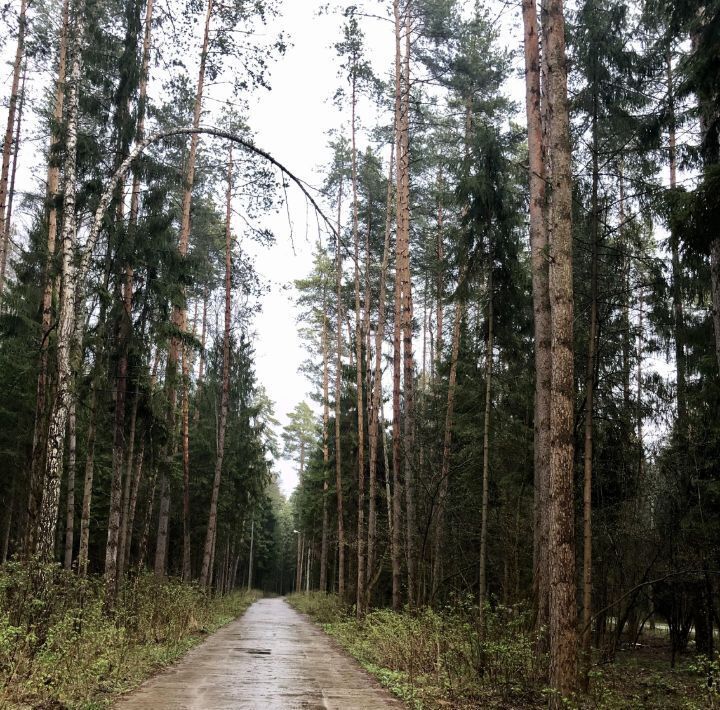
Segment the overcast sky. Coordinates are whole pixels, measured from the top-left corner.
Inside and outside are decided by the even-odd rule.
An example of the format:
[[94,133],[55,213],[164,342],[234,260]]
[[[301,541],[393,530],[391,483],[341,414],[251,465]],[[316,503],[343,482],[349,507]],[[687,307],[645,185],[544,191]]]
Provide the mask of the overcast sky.
[[[287,29],[292,44],[271,70],[272,91],[259,94],[250,114],[251,128],[256,131],[258,144],[270,152],[300,177],[317,186],[322,182],[318,168],[329,161],[328,131],[347,125],[347,118],[332,104],[332,96],[342,80],[338,77],[338,64],[333,45],[340,38],[341,18],[337,15],[318,15],[321,3],[310,0],[286,0],[277,25]],[[276,404],[276,412],[282,424],[288,420],[286,416],[303,398],[313,406],[309,398],[310,384],[298,370],[306,356],[298,336],[292,282],[307,275],[312,267],[312,255],[318,236],[315,218],[298,189],[289,189],[289,210],[283,210],[269,221],[277,237],[277,243],[271,248],[255,248],[256,265],[261,275],[271,282],[272,290],[262,301],[262,312],[257,316],[256,367],[258,378]],[[367,22],[367,45],[377,72],[384,74],[391,65],[394,46],[391,24],[377,20]],[[288,495],[297,483],[296,465],[282,459],[278,464],[282,491]],[[287,211],[291,217],[292,233],[288,222]]]

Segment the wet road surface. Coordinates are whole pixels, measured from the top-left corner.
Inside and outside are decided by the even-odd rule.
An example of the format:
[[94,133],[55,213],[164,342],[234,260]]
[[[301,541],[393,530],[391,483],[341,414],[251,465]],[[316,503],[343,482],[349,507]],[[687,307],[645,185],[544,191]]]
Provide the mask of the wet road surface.
[[227,710],[239,708],[276,709],[297,709],[372,710],[404,707],[384,690],[353,660],[346,655],[317,627],[280,598],[259,600],[243,616],[225,627],[192,650],[179,662],[147,682],[136,691],[117,703],[116,710]]

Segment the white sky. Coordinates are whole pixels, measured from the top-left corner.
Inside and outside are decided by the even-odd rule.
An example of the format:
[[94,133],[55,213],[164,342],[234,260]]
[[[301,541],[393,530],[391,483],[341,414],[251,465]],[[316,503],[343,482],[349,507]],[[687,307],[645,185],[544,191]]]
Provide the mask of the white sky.
[[[257,135],[257,142],[301,178],[316,186],[322,182],[317,169],[329,160],[327,133],[348,121],[332,104],[332,95],[341,82],[337,75],[338,64],[333,45],[340,37],[341,19],[336,15],[318,15],[319,2],[307,0],[286,0],[277,24],[290,32],[292,45],[271,70],[272,92],[258,93],[258,100],[251,110],[250,125]],[[256,249],[256,265],[261,275],[272,282],[273,288],[263,301],[263,309],[256,322],[256,369],[258,378],[276,404],[276,412],[282,424],[287,422],[287,414],[303,399],[313,406],[309,398],[310,384],[298,370],[306,355],[297,334],[296,313],[293,303],[294,291],[289,287],[294,280],[307,276],[312,267],[312,253],[317,242],[317,230],[315,217],[297,188],[288,188],[288,196],[293,235],[291,243],[287,214],[284,208],[270,222],[278,241],[271,249]],[[378,72],[384,73],[390,65],[394,48],[391,25],[380,21],[369,21],[366,31],[369,53]],[[278,464],[282,492],[289,494],[297,483],[296,466],[291,461],[281,460]],[[330,206],[326,213],[335,214]]]

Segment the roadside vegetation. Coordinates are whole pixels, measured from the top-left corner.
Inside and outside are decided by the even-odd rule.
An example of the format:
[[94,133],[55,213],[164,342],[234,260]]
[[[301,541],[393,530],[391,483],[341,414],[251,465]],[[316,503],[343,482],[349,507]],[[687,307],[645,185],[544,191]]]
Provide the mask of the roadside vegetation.
[[196,586],[173,581],[161,581],[149,574],[137,575],[122,586],[113,611],[109,614],[105,608],[105,588],[101,577],[82,578],[56,567],[31,567],[7,563],[0,574],[0,708],[81,708],[86,709],[107,707],[122,694],[131,690],[160,669],[178,659],[206,636],[242,614],[258,596],[258,592],[236,591],[224,596],[211,596]]
[[[310,594],[292,594],[288,599],[293,606],[313,619],[369,672],[395,695],[416,710],[448,708],[500,708],[504,710],[547,707],[549,690],[543,680],[547,675],[547,656],[536,652],[537,637],[529,610],[521,606],[486,608],[486,631],[482,637],[478,609],[472,599],[457,600],[442,609],[394,612],[388,609],[375,610],[358,619],[352,607],[344,605],[336,595]],[[659,708],[693,710],[720,706],[716,685],[717,671],[701,657],[687,656],[679,660],[674,669],[670,667],[666,638],[648,636],[638,648],[619,650],[614,664],[605,663],[598,657],[591,673],[594,681],[590,695],[574,701],[565,701],[568,708],[615,710],[637,708]]]

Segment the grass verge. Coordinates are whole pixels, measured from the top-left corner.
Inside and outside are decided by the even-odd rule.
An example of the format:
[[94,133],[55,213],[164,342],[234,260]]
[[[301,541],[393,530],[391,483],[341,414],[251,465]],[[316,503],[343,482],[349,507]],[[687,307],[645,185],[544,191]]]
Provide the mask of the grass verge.
[[91,710],[107,707],[121,695],[133,689],[159,670],[177,660],[206,636],[241,615],[260,594],[255,592],[237,592],[224,597],[210,597],[196,586],[173,581],[158,581],[153,576],[143,574],[124,583],[112,612],[106,612],[103,579],[94,577],[83,579],[54,567],[43,570],[41,575],[21,565],[10,564],[0,572],[0,707],[60,710],[67,708]]
[[[293,606],[313,619],[351,655],[397,697],[416,710],[464,709],[523,710],[547,708],[549,691],[545,686],[548,658],[536,654],[530,614],[521,608],[497,607],[486,611],[487,630],[481,635],[477,624],[478,610],[471,600],[456,600],[452,605],[437,611],[426,609],[414,613],[375,609],[360,620],[336,596],[312,593],[291,595],[288,599]],[[666,649],[657,647],[623,650],[615,663],[595,666],[592,672],[591,694],[567,703],[567,707],[598,710],[635,710],[641,708],[692,710],[720,707],[716,678],[720,678],[720,665],[688,655],[676,669],[670,669]]]

